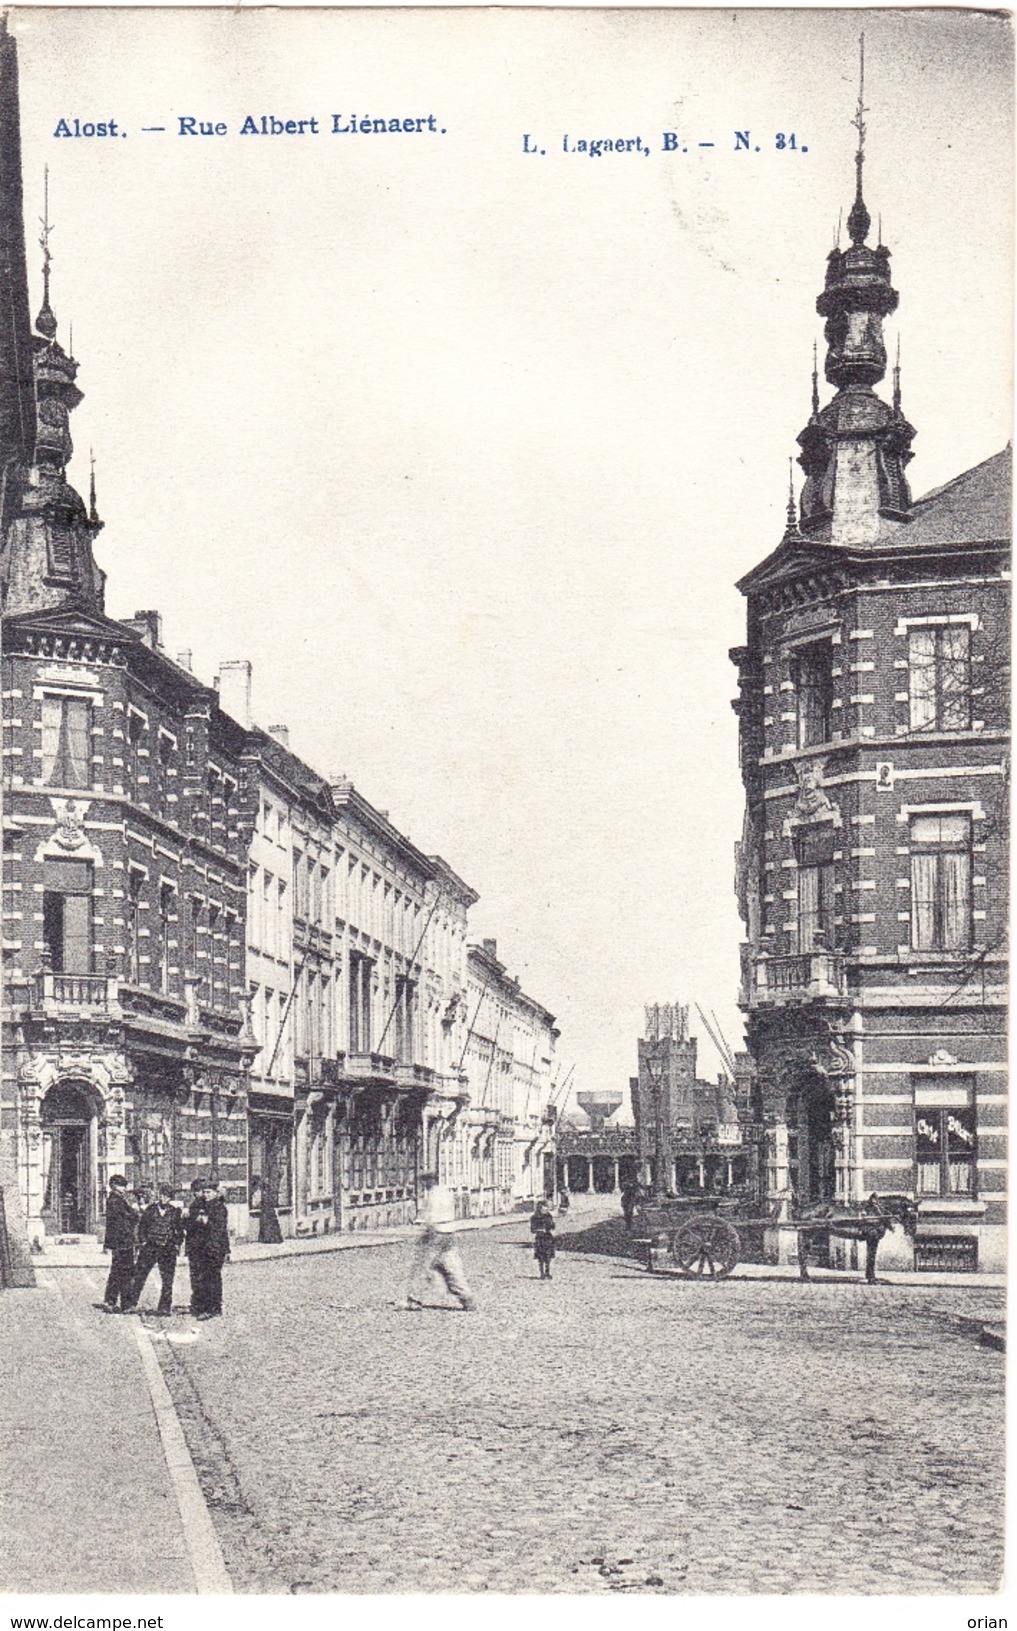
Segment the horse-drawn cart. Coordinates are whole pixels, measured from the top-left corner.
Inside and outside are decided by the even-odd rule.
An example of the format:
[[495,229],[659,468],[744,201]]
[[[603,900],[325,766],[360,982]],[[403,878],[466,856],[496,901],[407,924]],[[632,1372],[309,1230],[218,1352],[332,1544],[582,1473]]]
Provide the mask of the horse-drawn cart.
[[[638,1243],[645,1248],[647,1269],[655,1271],[662,1256],[669,1257],[675,1268],[687,1279],[719,1280],[728,1276],[744,1255],[744,1234],[775,1227],[780,1219],[781,1201],[754,1202],[747,1196],[688,1196],[645,1203],[637,1212],[633,1225]],[[898,1222],[913,1234],[916,1208],[908,1196],[874,1194],[862,1203],[817,1202],[794,1214],[783,1226],[797,1231],[799,1277],[808,1280],[808,1247],[824,1237],[832,1236],[866,1243],[865,1279],[874,1283],[878,1243]]]

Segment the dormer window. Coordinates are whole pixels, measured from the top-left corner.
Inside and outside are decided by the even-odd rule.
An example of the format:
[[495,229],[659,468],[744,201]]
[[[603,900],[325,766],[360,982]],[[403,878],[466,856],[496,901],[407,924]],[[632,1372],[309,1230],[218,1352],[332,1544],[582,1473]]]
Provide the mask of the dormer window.
[[825,640],[800,648],[792,662],[792,679],[796,692],[797,747],[805,748],[829,742],[831,733],[833,690],[833,649],[831,641]]

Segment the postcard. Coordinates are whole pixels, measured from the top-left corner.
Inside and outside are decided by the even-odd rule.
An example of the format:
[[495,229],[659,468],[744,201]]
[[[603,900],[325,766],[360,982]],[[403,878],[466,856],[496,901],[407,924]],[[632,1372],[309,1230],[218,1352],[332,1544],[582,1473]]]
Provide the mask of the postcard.
[[10,1626],[175,1626],[186,1613],[329,1614],[516,1614],[522,1597],[578,1624],[633,1596],[649,1615],[890,1613],[895,1625],[1006,1626],[1003,1574],[1012,198],[1012,19],[976,9],[241,9],[14,8],[0,33],[0,567],[3,682],[3,1080],[0,1119],[0,1336],[9,1383],[0,1486]]

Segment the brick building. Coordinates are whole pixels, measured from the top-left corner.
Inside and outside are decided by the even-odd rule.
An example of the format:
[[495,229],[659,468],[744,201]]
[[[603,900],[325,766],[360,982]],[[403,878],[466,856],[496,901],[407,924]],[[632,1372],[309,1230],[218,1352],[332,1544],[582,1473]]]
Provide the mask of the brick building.
[[[246,1199],[246,1068],[254,1048],[246,1023],[244,937],[249,806],[242,768],[243,734],[219,708],[217,695],[162,650],[158,615],[149,611],[121,623],[104,614],[104,577],[93,559],[93,542],[100,529],[93,486],[89,508],[65,479],[72,448],[68,417],[80,401],[76,362],[61,346],[50,301],[48,255],[43,302],[31,336],[20,332],[24,266],[14,261],[16,346],[32,358],[36,407],[5,450],[7,523],[0,550],[3,604],[4,920],[3,1126],[6,1164],[13,1162],[31,1236],[95,1228],[107,1179],[114,1171],[147,1188],[164,1179],[182,1187],[201,1171],[216,1170],[235,1212]],[[4,65],[10,73],[14,42],[3,38]]]
[[741,758],[746,804],[739,863],[740,908],[747,928],[741,1000],[757,1076],[756,1099],[766,1192],[795,1204],[893,1191],[918,1198],[918,1239],[885,1244],[882,1258],[922,1267],[1000,1267],[1004,1252],[1007,854],[1009,449],[914,502],[905,476],[914,431],[903,414],[899,367],[888,403],[872,390],[886,372],[882,319],[897,307],[886,246],[870,247],[860,145],[849,248],[831,251],[818,310],[826,321],[826,376],[835,394],[823,408],[814,375],[812,417],[799,437],[806,486],[777,549],[739,584],[747,599],[747,640],[737,651]]

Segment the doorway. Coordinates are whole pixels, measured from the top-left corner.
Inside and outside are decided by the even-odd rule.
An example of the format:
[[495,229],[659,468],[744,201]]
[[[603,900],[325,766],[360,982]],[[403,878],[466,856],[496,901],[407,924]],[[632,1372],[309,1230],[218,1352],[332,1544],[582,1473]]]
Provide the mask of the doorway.
[[42,1218],[46,1234],[74,1234],[86,1232],[94,1226],[96,1203],[94,1167],[94,1137],[95,1115],[85,1094],[76,1087],[64,1084],[50,1090],[43,1102],[41,1112],[43,1143],[43,1199]]
[[836,1193],[836,1176],[834,1130],[834,1096],[828,1084],[817,1076],[803,1086],[799,1095],[794,1138],[789,1138],[789,1149],[798,1159],[792,1162],[792,1185],[801,1204],[808,1204],[833,1200]]

